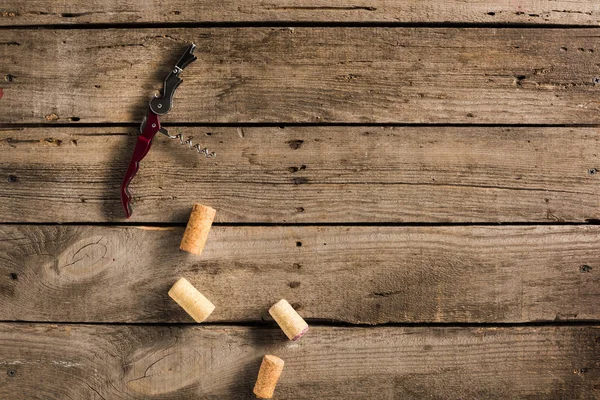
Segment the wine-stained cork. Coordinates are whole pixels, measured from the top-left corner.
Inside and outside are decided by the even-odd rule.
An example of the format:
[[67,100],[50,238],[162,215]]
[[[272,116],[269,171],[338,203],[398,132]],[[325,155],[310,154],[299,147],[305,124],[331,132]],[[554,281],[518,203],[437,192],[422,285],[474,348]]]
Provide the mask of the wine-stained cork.
[[189,219],[180,245],[180,249],[199,256],[202,252],[206,243],[209,232],[216,213],[216,210],[210,207],[197,204],[195,204]]
[[171,298],[175,301],[198,323],[202,322],[208,318],[215,308],[213,304],[192,285],[189,281],[184,278],[180,278],[171,288],[168,293]]
[[265,355],[263,358],[253,392],[258,398],[269,399],[273,397],[274,391],[283,369],[284,365],[284,361],[279,357],[272,355]]
[[299,339],[309,330],[309,326],[285,299],[283,299],[276,303],[269,309],[269,313],[274,319],[289,339],[294,341]]

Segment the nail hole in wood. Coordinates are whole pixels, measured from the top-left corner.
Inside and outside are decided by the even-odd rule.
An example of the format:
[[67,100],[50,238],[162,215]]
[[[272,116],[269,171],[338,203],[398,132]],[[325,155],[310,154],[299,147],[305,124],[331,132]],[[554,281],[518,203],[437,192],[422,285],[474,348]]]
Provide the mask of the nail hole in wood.
[[591,272],[592,268],[592,267],[586,264],[587,265],[582,265],[580,268],[580,272],[585,273]]
[[291,140],[286,142],[290,147],[291,149],[295,150],[300,148],[304,142],[303,140]]

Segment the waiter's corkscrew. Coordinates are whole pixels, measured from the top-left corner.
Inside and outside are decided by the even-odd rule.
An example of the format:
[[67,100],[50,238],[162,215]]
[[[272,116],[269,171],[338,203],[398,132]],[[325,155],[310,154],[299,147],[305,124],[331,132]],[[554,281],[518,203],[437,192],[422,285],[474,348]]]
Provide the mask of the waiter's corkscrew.
[[138,137],[134,151],[121,185],[121,201],[127,219],[132,215],[131,196],[128,187],[131,181],[139,169],[139,164],[149,151],[153,137],[158,131],[172,139],[179,139],[181,144],[185,144],[190,148],[207,157],[214,157],[216,154],[203,147],[198,144],[193,144],[191,137],[185,139],[181,133],[172,136],[166,129],[160,125],[159,115],[165,115],[171,110],[173,102],[174,93],[183,80],[179,76],[182,71],[197,58],[194,54],[195,45],[191,44],[186,50],[165,80],[161,92],[160,96],[155,96],[149,103],[147,113],[142,122],[140,128],[141,133]]

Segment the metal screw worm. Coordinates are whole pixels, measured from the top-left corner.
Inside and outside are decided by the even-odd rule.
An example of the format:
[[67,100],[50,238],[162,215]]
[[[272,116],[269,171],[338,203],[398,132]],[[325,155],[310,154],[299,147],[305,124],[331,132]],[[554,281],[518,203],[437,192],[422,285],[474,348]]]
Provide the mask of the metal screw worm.
[[179,139],[181,145],[186,145],[191,149],[195,149],[198,153],[203,154],[207,157],[215,157],[217,153],[213,152],[209,152],[208,148],[202,148],[200,144],[193,144],[193,139],[191,136],[184,140],[183,135],[183,134],[179,133],[176,135],[170,135],[168,136],[172,139]]

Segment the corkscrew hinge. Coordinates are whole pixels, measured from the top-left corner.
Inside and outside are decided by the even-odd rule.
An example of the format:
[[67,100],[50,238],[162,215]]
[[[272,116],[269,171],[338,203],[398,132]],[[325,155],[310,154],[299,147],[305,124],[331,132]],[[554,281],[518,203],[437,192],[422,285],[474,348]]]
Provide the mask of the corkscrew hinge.
[[[199,154],[203,154],[207,157],[216,157],[216,152],[209,152],[207,148],[202,148],[199,143],[193,145],[193,137],[188,137],[185,140],[183,134],[179,132],[175,135],[171,135],[166,128],[161,126],[158,130],[158,132],[166,136],[171,139],[179,139],[181,145],[187,145],[191,149],[196,150]],[[141,132],[144,132],[146,123],[146,119],[145,117],[141,124],[140,129]]]

